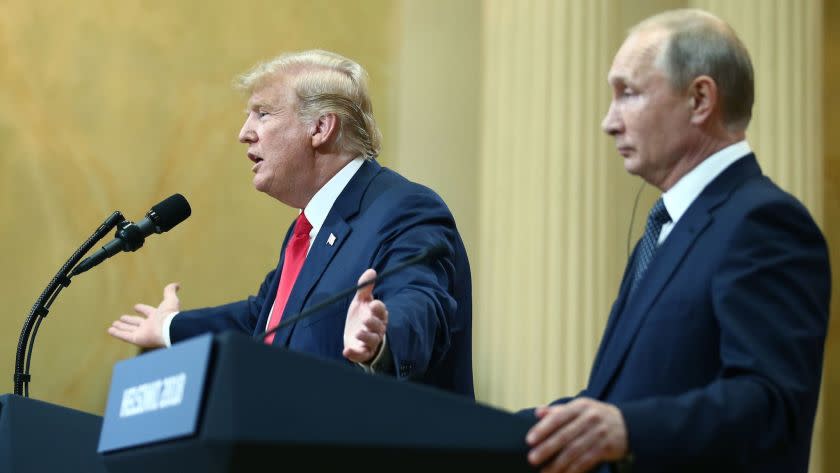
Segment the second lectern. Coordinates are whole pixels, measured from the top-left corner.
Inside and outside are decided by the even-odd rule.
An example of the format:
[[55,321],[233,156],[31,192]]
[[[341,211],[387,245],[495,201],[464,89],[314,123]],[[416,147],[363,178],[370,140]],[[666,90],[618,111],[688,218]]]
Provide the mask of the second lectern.
[[[346,471],[429,471],[438,470],[530,471],[526,458],[525,434],[535,421],[474,402],[465,398],[416,383],[398,381],[390,377],[366,374],[354,367],[264,345],[238,334],[231,333],[210,337],[189,356],[182,355],[178,345],[122,362],[145,365],[123,367],[135,379],[124,386],[112,385],[99,448],[108,471],[115,473],[148,472],[160,473],[189,471],[220,472],[261,471],[267,464],[271,470]],[[163,425],[169,422],[152,421],[120,433],[120,422],[141,422],[144,415],[183,419],[180,426]],[[194,358],[193,365],[207,364],[197,375],[178,367],[186,358]],[[178,413],[183,406],[194,413]],[[125,432],[127,440],[118,439]]]

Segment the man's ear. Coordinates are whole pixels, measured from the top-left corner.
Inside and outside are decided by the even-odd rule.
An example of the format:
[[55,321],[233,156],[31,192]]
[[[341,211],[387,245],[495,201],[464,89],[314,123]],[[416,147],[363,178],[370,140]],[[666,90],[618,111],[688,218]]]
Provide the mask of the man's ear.
[[312,144],[313,148],[318,148],[329,142],[334,140],[338,133],[339,123],[338,117],[334,112],[320,115],[313,125],[312,132]]
[[691,121],[694,125],[699,125],[707,122],[712,115],[722,113],[717,84],[710,76],[703,75],[694,79],[690,85],[688,91],[691,101],[692,116]]

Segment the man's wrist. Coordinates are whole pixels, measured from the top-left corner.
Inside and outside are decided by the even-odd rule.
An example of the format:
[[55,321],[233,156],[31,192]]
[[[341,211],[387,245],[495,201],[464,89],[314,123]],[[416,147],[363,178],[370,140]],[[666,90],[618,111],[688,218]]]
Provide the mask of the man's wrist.
[[180,312],[176,311],[164,317],[161,328],[161,336],[165,347],[169,347],[172,345],[170,335],[170,329],[171,323],[174,317]]

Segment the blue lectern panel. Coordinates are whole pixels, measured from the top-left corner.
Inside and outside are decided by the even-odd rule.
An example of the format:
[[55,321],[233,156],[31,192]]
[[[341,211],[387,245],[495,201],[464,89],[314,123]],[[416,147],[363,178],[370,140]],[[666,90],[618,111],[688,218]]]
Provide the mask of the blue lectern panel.
[[200,414],[201,400],[211,352],[212,336],[208,334],[179,343],[165,350],[154,351],[117,363],[114,368],[98,449],[99,453],[148,444],[196,434]]

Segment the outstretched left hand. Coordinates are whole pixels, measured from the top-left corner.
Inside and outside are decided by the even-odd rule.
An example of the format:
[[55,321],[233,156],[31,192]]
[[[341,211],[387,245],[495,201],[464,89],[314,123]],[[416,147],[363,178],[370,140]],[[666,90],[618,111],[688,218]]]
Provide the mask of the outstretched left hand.
[[[376,356],[385,336],[388,318],[388,312],[385,304],[381,301],[373,298],[373,284],[357,291],[355,296],[348,309],[344,333],[344,345],[343,356],[356,363],[368,363]],[[368,269],[359,278],[358,285],[370,280],[376,276],[376,270]]]

